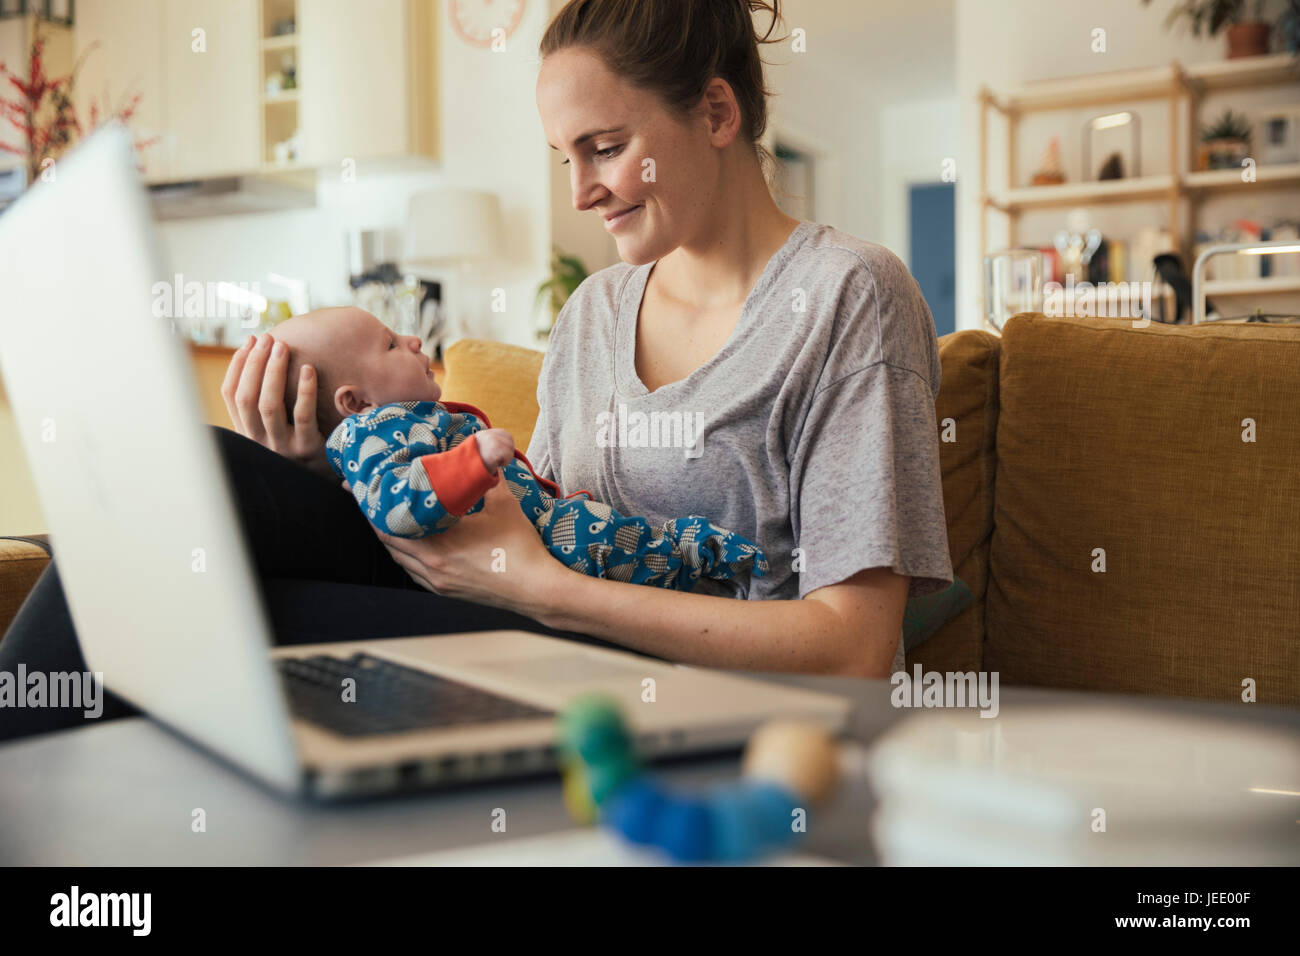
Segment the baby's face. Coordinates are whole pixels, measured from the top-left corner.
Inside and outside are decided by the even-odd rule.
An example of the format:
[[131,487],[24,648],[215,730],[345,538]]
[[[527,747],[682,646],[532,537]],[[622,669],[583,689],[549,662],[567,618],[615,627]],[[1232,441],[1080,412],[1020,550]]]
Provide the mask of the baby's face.
[[371,314],[356,307],[325,309],[289,320],[276,327],[275,337],[283,341],[307,363],[317,367],[333,392],[335,406],[341,415],[355,414],[367,408],[400,401],[437,401],[441,394],[418,336],[396,334]]

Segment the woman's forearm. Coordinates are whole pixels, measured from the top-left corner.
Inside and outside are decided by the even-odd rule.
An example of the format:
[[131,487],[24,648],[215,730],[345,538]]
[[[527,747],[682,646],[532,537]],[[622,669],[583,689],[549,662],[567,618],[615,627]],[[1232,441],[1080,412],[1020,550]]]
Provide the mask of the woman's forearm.
[[[870,621],[846,622],[833,608],[816,600],[781,600],[753,601],[660,589],[579,575],[565,569],[564,575],[529,612],[547,626],[609,639],[630,648],[680,662],[721,668],[861,676],[887,676],[897,630],[889,640],[874,640]],[[880,648],[887,643],[889,655],[882,672]]]

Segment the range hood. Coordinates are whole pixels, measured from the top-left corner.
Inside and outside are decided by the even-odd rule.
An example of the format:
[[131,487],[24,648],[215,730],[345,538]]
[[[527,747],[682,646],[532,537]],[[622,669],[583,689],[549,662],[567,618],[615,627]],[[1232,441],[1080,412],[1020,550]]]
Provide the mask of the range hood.
[[155,219],[166,220],[260,213],[316,207],[315,169],[306,169],[157,184],[148,186]]

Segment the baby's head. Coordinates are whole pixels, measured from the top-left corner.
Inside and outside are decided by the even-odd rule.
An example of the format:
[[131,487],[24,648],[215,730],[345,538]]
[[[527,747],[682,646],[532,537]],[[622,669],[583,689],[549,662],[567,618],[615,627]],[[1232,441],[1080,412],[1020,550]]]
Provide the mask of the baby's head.
[[323,435],[327,435],[346,417],[373,407],[397,401],[438,401],[441,393],[417,336],[396,334],[371,314],[353,306],[315,310],[287,320],[276,326],[270,335],[290,348],[285,390],[286,405],[291,422],[303,365],[310,365],[315,371],[317,379],[317,421]]

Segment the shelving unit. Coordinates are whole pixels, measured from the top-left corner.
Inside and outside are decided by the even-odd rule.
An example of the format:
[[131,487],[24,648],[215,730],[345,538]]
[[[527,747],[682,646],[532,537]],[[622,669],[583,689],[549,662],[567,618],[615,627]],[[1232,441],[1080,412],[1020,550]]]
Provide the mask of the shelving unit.
[[[282,170],[298,168],[299,160],[277,161],[275,154],[275,145],[289,138],[300,129],[299,92],[297,87],[275,93],[268,92],[268,81],[271,76],[281,71],[285,58],[292,58],[295,69],[295,85],[298,81],[298,30],[300,26],[296,0],[262,0],[259,19],[261,70],[261,106],[262,114],[260,155],[264,170]],[[276,34],[272,32],[277,22],[291,19],[296,26],[293,34]]]
[[[1248,190],[1282,190],[1300,187],[1300,164],[1255,167],[1255,182],[1244,182],[1239,169],[1194,172],[1202,103],[1207,93],[1226,89],[1294,85],[1300,94],[1300,60],[1286,53],[1185,66],[1175,62],[1163,67],[1082,76],[1034,84],[999,96],[984,88],[980,94],[980,153],[979,190],[981,210],[980,242],[981,262],[988,251],[988,218],[991,211],[1008,217],[1009,245],[1015,247],[1020,214],[1026,210],[1159,201],[1167,204],[1168,232],[1184,255],[1193,247],[1202,201],[1209,196]],[[1106,181],[1087,181],[1041,186],[1018,186],[1017,139],[1021,118],[1030,113],[1128,104],[1164,100],[1168,107],[1170,173]],[[989,189],[989,113],[998,113],[1006,120],[1007,188],[994,192]],[[1188,104],[1187,130],[1180,130],[1180,112],[1184,99]],[[1187,229],[1179,228],[1183,202],[1188,203]],[[1217,294],[1233,294],[1240,282],[1236,279]],[[1284,291],[1270,284],[1264,292]],[[1271,278],[1251,282],[1272,283]]]

